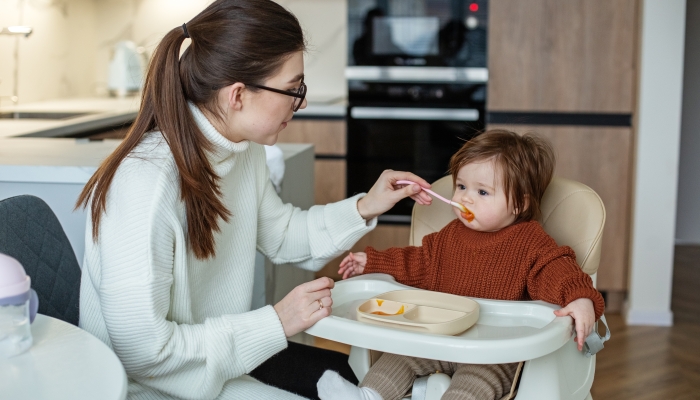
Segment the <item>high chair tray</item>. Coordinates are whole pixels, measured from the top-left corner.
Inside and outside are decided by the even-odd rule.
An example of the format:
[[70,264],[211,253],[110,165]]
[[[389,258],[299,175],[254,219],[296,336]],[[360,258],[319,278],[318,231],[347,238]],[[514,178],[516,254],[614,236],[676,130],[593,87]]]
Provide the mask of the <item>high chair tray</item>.
[[535,359],[553,352],[573,338],[573,320],[569,317],[556,317],[553,312],[561,307],[540,301],[504,301],[473,298],[479,305],[479,319],[471,328],[456,336],[403,330],[392,327],[364,323],[357,320],[357,306],[382,293],[398,290],[420,290],[397,283],[391,276],[383,274],[369,274],[337,282],[332,292],[333,304],[332,315],[320,321],[306,331],[311,335],[359,347],[397,354],[455,362],[480,364],[507,363]]

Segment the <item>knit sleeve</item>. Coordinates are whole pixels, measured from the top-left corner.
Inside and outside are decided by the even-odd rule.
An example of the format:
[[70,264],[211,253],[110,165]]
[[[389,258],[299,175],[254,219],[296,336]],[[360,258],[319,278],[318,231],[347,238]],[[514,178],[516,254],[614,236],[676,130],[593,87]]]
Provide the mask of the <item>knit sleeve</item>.
[[[99,233],[99,245],[86,254],[81,291],[81,328],[100,333],[96,326],[103,320],[106,327],[106,337],[100,335],[112,348],[124,366],[129,379],[178,398],[209,399],[217,397],[226,381],[248,373],[264,361],[287,346],[286,338],[276,312],[269,306],[250,312],[208,318],[200,323],[174,322],[171,317],[171,299],[175,296],[186,296],[187,293],[173,291],[175,259],[186,258],[185,231],[178,218],[179,194],[176,178],[162,178],[150,163],[141,163],[140,168],[120,169],[111,186]],[[82,296],[88,292],[88,285],[95,288],[97,296]]]
[[437,232],[424,237],[422,246],[394,247],[383,251],[379,251],[371,247],[366,248],[367,262],[363,274],[374,273],[383,273],[391,275],[400,283],[410,286],[429,290],[428,286],[427,271],[431,270],[432,262],[432,257],[434,253],[434,243]]
[[537,255],[534,266],[529,272],[527,284],[529,296],[534,300],[541,300],[564,307],[573,301],[580,298],[588,298],[592,300],[597,321],[603,313],[605,306],[603,296],[594,288],[591,277],[584,273],[576,262],[575,252],[568,246],[558,247],[550,237],[551,245]]
[[365,194],[360,194],[338,202],[325,205],[312,206],[307,212],[290,204],[284,204],[270,182],[264,157],[261,157],[263,164],[259,166],[265,173],[261,174],[260,190],[262,194],[259,205],[258,220],[259,225],[257,241],[258,250],[276,264],[291,264],[304,269],[315,271],[320,270],[330,261],[349,249],[363,236],[375,228],[377,221],[376,217],[369,221],[364,220],[357,209],[357,203]]

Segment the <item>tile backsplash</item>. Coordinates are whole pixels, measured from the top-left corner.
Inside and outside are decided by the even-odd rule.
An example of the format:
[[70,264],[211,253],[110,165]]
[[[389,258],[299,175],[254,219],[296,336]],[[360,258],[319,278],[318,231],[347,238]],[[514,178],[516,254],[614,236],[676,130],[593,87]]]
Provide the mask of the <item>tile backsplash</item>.
[[[0,26],[31,25],[35,30],[28,38],[20,37],[0,36],[0,105],[11,104],[9,98],[14,92],[15,45],[18,46],[18,94],[20,103],[59,98],[95,96],[106,96],[108,68],[114,43],[121,40],[131,40],[144,49],[144,57],[148,57],[164,34],[171,29],[187,21],[209,4],[212,0],[0,0]],[[325,101],[344,98],[346,94],[344,71],[346,63],[346,0],[277,0],[280,4],[287,8],[299,18],[310,45],[305,59],[310,101]]]

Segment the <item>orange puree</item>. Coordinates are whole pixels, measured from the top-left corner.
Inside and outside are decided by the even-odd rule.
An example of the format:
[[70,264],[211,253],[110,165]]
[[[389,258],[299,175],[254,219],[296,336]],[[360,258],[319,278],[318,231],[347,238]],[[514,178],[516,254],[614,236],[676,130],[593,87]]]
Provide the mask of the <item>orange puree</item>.
[[467,212],[463,212],[461,213],[462,217],[468,221],[468,222],[472,222],[474,218],[474,214],[471,211],[467,210]]
[[381,306],[384,301],[385,300],[377,299],[376,301],[378,306]]
[[[404,306],[402,305],[400,309],[394,314],[385,313],[381,311],[375,311],[371,313],[371,314],[387,316],[392,315],[399,315],[404,313]],[[378,301],[379,303],[379,300]]]

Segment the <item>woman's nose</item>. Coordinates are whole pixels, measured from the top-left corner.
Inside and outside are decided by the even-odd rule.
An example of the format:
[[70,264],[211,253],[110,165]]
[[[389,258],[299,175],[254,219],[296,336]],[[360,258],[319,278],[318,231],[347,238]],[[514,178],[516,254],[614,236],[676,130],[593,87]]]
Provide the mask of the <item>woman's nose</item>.
[[300,107],[300,109],[305,109],[307,106],[307,100],[305,97]]

